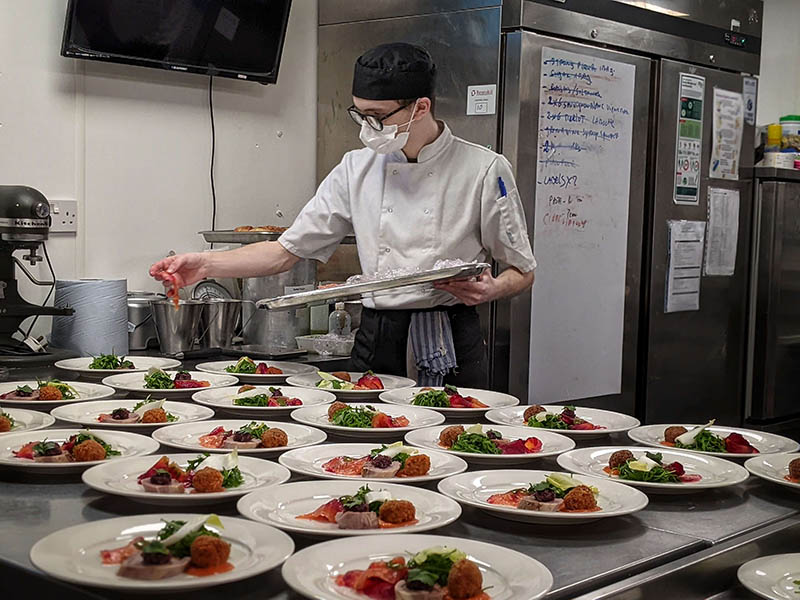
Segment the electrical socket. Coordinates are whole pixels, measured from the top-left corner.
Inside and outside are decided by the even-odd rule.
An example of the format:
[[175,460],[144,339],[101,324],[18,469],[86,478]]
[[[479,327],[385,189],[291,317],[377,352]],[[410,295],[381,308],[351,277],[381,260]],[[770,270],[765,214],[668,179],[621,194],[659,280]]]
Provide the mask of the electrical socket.
[[58,200],[56,201],[50,201],[52,222],[50,230],[51,233],[77,233],[78,221],[78,204],[76,200]]

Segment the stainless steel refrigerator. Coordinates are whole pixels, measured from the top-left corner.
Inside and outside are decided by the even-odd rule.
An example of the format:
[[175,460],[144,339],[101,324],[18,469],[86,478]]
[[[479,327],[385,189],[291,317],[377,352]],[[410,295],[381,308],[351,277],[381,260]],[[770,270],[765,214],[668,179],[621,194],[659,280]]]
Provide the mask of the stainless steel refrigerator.
[[[745,177],[752,162],[753,125],[743,123],[739,156],[723,158],[724,165],[735,161],[739,179],[710,179],[717,89],[741,95],[745,115],[755,114],[755,89],[750,74],[758,73],[762,7],[760,0],[731,0],[721,5],[700,0],[660,0],[646,3],[629,0],[386,1],[367,4],[346,0],[320,0],[318,118],[318,172],[321,178],[348,148],[357,147],[356,133],[342,116],[350,101],[349,87],[353,61],[363,49],[384,41],[409,41],[427,46],[438,64],[437,117],[448,121],[456,135],[500,150],[513,164],[539,266],[533,292],[495,303],[484,312],[495,389],[507,390],[530,403],[577,403],[634,413],[650,422],[716,419],[734,423],[743,419],[748,255],[751,221],[750,180]],[[700,289],[697,310],[666,312],[667,278],[671,296],[689,280],[675,277],[677,228],[673,221],[709,222],[708,189],[739,191],[732,246],[729,214],[727,256],[733,274],[696,276],[691,284]],[[468,97],[470,88],[496,84],[496,113],[476,115]],[[582,102],[565,97],[567,83],[586,86]],[[600,91],[593,91],[586,73],[568,73],[562,66],[591,72]],[[586,142],[569,137],[577,125],[590,131]],[[571,189],[572,168],[580,168],[581,188]],[[617,134],[624,143],[605,143]],[[553,87],[547,78],[565,78]],[[614,99],[607,103],[599,98],[603,93]]]

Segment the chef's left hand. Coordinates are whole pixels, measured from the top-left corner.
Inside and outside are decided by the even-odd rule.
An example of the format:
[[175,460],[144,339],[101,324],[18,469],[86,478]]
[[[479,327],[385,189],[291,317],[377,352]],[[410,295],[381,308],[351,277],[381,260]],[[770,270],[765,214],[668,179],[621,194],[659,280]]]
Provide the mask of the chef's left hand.
[[499,287],[496,277],[495,279],[488,270],[483,273],[473,280],[468,280],[452,281],[434,284],[435,289],[436,288],[450,293],[463,302],[466,306],[472,306],[493,301],[499,296]]

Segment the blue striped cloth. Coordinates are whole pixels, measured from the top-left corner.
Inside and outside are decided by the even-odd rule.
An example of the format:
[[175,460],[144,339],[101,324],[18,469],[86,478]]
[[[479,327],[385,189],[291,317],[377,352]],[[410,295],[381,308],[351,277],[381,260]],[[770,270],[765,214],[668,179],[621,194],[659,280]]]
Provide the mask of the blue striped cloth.
[[443,311],[412,312],[409,331],[412,349],[418,372],[418,386],[442,386],[445,375],[457,367],[451,324],[448,313]]

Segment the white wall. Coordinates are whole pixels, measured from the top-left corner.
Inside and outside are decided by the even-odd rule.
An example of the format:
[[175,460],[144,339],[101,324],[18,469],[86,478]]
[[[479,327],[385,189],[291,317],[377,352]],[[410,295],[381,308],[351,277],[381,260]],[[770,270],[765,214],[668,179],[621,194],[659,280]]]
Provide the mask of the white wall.
[[[54,235],[48,245],[59,278],[88,277],[127,277],[129,290],[160,289],[147,275],[149,264],[171,251],[201,250],[206,246],[197,232],[211,227],[211,202],[209,167],[211,140],[206,77],[134,67],[68,59],[59,56],[66,0],[0,0],[0,183],[31,185],[52,199],[78,199],[80,212],[79,235]],[[248,224],[289,224],[315,190],[316,105],[316,1],[294,1],[277,85],[270,86],[219,78],[213,82],[217,137],[216,174],[218,207],[217,228]],[[31,302],[42,301],[45,291],[25,285],[21,290]],[[33,271],[46,278],[47,271],[41,266]]]
[[800,0],[764,0],[764,10],[759,98],[757,113],[757,124],[762,125],[778,121],[779,117],[788,114],[800,114],[800,33]]

